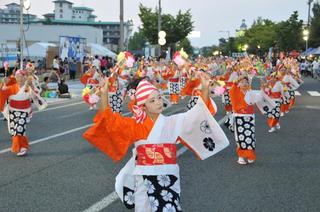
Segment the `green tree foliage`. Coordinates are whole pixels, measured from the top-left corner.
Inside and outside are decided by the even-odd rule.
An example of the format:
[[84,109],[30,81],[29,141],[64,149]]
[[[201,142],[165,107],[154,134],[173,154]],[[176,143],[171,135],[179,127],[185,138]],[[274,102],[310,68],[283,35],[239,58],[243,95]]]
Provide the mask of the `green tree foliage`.
[[303,21],[298,19],[298,12],[296,11],[295,10],[288,20],[278,23],[276,27],[277,37],[277,46],[278,46],[280,50],[287,51],[296,50],[300,50],[304,48],[304,42],[302,38],[302,33]]
[[[187,10],[186,12],[179,11],[177,15],[173,16],[169,14],[161,14],[161,30],[163,30],[167,33],[166,38],[167,43],[166,46],[171,46],[179,41],[181,41],[193,30],[193,25],[191,11]],[[158,44],[158,10],[153,11],[152,8],[148,8],[140,4],[139,9],[140,10],[139,15],[142,25],[141,31],[148,41],[152,44]]]
[[270,20],[266,19],[258,18],[253,24],[250,29],[248,29],[245,33],[245,38],[247,43],[249,47],[248,51],[252,53],[256,53],[259,50],[266,52],[273,44],[277,37],[276,28],[276,24]]
[[133,36],[129,39],[128,48],[130,50],[141,50],[143,49],[145,44],[147,41],[147,40],[144,36],[140,30],[137,32],[135,32]]
[[183,48],[185,52],[189,55],[192,55],[193,53],[193,48],[188,38],[185,38],[183,39],[177,43],[175,51],[176,50],[181,50],[179,49]]
[[312,10],[313,12],[313,16],[311,20],[310,31],[310,46],[315,47],[319,47],[320,45],[320,4],[319,2],[315,2]]
[[[249,48],[246,50],[250,53],[258,54],[263,53],[268,51],[270,47],[274,47],[280,51],[303,50],[305,44],[302,38],[303,21],[299,19],[298,12],[295,10],[288,20],[277,23],[267,19],[262,19],[260,16],[245,33],[243,36],[233,37],[229,38],[228,42],[224,39],[219,39],[219,46],[221,50],[224,55],[228,55],[232,52],[242,52],[245,44],[247,44]],[[313,20],[315,24],[314,25],[314,33],[318,35],[320,34],[320,5],[314,7],[314,16]],[[314,35],[318,40],[314,42],[318,42],[320,46],[320,37]]]

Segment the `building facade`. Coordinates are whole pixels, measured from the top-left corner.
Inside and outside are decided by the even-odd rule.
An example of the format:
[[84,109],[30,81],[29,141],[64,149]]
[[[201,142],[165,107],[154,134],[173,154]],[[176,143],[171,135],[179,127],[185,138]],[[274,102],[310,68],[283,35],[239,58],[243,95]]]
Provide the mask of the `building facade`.
[[[96,17],[93,13],[95,11],[88,7],[81,6],[77,7],[73,6],[72,2],[65,0],[53,0],[54,5],[54,9],[53,13],[48,13],[43,15],[45,19],[39,19],[34,15],[29,15],[29,20],[30,26],[36,25],[32,28],[37,28],[42,25],[47,26],[52,30],[55,26],[60,34],[60,29],[64,27],[66,29],[71,26],[74,31],[70,34],[77,34],[77,27],[79,27],[80,32],[84,26],[91,27],[87,29],[97,28],[102,31],[102,39],[100,43],[100,35],[94,36],[93,40],[97,41],[92,43],[96,43],[101,44],[113,51],[117,51],[119,46],[120,36],[120,22],[109,22],[95,21]],[[13,3],[6,5],[8,9],[0,10],[0,23],[11,24],[16,24],[20,23],[20,8],[19,4]],[[129,39],[132,33],[133,24],[132,19],[124,23],[124,46],[127,47]],[[1,19],[1,14],[7,14],[9,13],[14,14],[14,18],[5,18]],[[26,35],[26,39],[37,40],[37,39]],[[48,39],[42,42],[52,42]],[[72,36],[65,33],[63,34],[65,35]],[[43,39],[47,39],[45,35]],[[71,31],[67,30],[68,34]],[[28,17],[25,14],[24,17]],[[58,33],[54,33],[55,36]],[[27,22],[27,19],[24,20]]]
[[[90,26],[66,25],[44,25],[40,23],[36,24],[30,24],[29,29],[25,33],[26,42],[28,46],[36,42],[44,42],[53,43],[59,45],[60,40],[60,36],[78,37],[85,38],[87,43],[91,43],[102,44],[103,36],[102,30],[98,28]],[[19,40],[19,24],[0,24],[0,29],[7,33],[0,33],[0,43],[17,44]]]
[[[4,9],[0,9],[0,23],[15,24],[21,23],[20,22],[20,5],[15,3],[6,4]],[[23,14],[24,23],[25,22],[38,20],[36,15],[28,14]]]

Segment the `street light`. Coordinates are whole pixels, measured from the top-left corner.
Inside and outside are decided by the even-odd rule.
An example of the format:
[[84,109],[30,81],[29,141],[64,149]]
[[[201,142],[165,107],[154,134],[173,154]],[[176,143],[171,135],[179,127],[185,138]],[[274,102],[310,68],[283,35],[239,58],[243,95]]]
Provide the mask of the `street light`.
[[24,48],[23,37],[23,11],[24,9],[29,10],[31,5],[30,0],[20,0],[20,45],[19,43],[20,47],[20,68],[22,71],[23,67],[23,52]]
[[243,47],[243,51],[245,51],[246,52],[249,47],[248,43],[247,45],[246,43]]
[[304,29],[303,32],[303,40],[307,41],[306,42],[306,51],[308,48],[308,44],[309,34],[309,30],[308,29]]
[[312,0],[308,0],[307,4],[308,2],[308,15],[307,26],[311,25],[310,24],[310,17],[311,3],[314,1]]
[[[159,8],[158,15],[158,35],[161,31],[161,9],[162,11],[161,4],[161,0],[159,0],[158,3],[159,7],[158,10]],[[161,44],[165,45],[166,42],[164,38],[165,36],[164,34],[163,38],[162,40],[160,36],[159,39],[159,41],[158,42],[160,46],[160,48],[158,50],[158,55],[160,58],[161,54],[161,46],[162,46]]]

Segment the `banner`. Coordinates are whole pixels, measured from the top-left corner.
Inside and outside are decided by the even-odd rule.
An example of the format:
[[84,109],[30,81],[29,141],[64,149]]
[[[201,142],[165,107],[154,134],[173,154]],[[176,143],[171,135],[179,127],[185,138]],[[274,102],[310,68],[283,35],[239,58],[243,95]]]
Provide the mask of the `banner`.
[[85,55],[86,38],[76,37],[60,36],[59,54],[63,61],[64,59],[65,58],[74,58],[78,61],[80,61]]

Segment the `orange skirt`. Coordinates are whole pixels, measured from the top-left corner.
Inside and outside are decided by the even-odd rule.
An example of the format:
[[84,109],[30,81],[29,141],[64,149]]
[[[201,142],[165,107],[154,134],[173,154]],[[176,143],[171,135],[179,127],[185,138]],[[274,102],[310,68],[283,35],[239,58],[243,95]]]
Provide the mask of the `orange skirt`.
[[250,160],[256,160],[256,155],[255,150],[243,150],[238,147],[237,146],[237,151],[238,157],[246,158]]
[[11,150],[13,153],[17,153],[20,152],[21,148],[24,148],[29,149],[29,143],[27,137],[23,136],[16,135],[18,136],[13,136],[12,139],[12,145]]
[[274,118],[268,118],[267,121],[269,127],[271,128],[276,126],[279,122],[279,120]]

